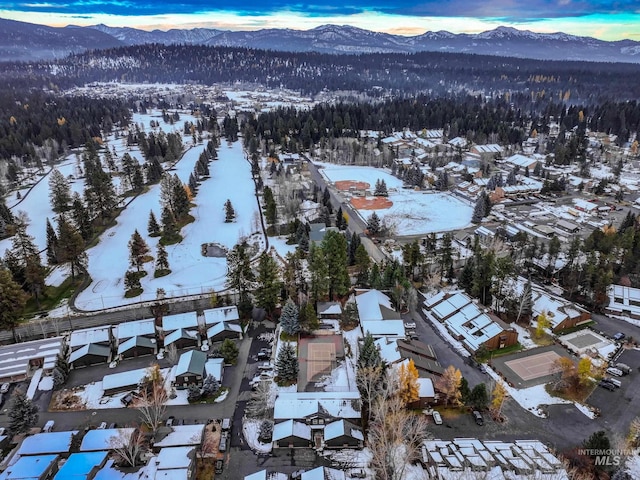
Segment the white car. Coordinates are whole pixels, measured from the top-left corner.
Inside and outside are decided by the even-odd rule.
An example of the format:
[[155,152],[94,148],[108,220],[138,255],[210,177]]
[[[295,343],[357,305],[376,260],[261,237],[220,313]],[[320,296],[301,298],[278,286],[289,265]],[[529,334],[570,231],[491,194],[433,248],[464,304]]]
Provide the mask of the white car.
[[415,329],[416,327],[416,323],[414,322],[405,322],[404,325],[405,329]]
[[438,412],[434,410],[432,414],[433,418],[435,424],[440,425],[443,423],[441,415]]

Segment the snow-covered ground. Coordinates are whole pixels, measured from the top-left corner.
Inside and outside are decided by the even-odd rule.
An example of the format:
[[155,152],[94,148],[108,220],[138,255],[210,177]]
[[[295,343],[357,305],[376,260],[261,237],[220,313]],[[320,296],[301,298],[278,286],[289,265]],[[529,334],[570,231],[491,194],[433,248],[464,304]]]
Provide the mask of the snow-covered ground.
[[269,453],[272,449],[272,443],[264,444],[258,440],[262,420],[258,419],[243,419],[242,425],[244,437],[249,447],[256,453]]
[[518,341],[524,349],[529,349],[536,348],[538,345],[531,339],[531,335],[529,330],[513,322],[509,326],[518,332]]
[[[141,296],[125,299],[123,277],[129,267],[128,242],[136,228],[151,248],[151,254],[155,257],[159,239],[149,237],[147,233],[147,222],[151,210],[160,218],[160,185],[154,185],[149,191],[133,200],[118,218],[118,224],[104,233],[99,244],[87,251],[89,259],[89,272],[93,281],[76,299],[76,307],[85,310],[95,310],[135,302],[155,299],[157,288],[164,288],[168,297],[200,293],[224,288],[226,269],[226,258],[202,257],[201,246],[205,243],[216,242],[230,249],[243,237],[254,233],[255,219],[259,213],[249,163],[245,160],[241,143],[223,144],[218,151],[218,159],[210,164],[211,177],[203,181],[194,200],[196,206],[190,212],[196,220],[182,229],[183,242],[166,247],[172,274],[159,278],[153,278],[154,267],[153,262],[146,263],[145,269],[149,274],[140,281],[145,292]],[[204,147],[200,146],[188,151],[173,172],[185,183]],[[224,223],[224,201],[231,200],[236,213],[236,220],[232,223]]]
[[384,180],[388,189],[388,198],[393,204],[390,208],[379,210],[358,210],[359,215],[366,219],[375,211],[385,224],[397,235],[416,235],[437,232],[449,231],[464,228],[470,225],[473,208],[452,195],[445,193],[426,192],[402,188],[403,182],[390,174],[388,170],[377,168],[340,165],[316,162],[317,166],[323,166],[320,171],[332,182],[347,180],[367,182],[373,191],[377,180]]

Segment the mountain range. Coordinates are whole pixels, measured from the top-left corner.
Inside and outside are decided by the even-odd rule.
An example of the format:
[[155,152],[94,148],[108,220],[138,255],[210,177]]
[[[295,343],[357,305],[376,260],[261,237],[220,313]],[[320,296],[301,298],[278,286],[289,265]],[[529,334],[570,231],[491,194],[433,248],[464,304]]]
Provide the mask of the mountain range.
[[87,50],[152,43],[241,47],[282,51],[348,54],[371,53],[411,53],[423,51],[463,53],[547,60],[559,60],[640,63],[640,42],[625,40],[611,42],[561,33],[544,34],[502,26],[479,34],[455,34],[446,31],[428,32],[415,36],[404,36],[375,32],[349,26],[325,25],[309,30],[265,29],[254,31],[230,31],[202,28],[146,31],[134,28],[99,25],[87,27],[69,26],[60,28],[0,19],[0,61],[29,61],[57,58]]

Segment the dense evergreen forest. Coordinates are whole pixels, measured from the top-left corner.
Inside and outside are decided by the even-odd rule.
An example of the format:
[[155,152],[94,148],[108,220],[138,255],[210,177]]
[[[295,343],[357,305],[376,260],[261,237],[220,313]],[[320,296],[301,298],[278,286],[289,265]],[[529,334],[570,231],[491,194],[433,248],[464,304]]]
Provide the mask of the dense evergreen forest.
[[336,55],[307,52],[301,53],[266,51],[239,48],[148,44],[87,52],[52,62],[28,63],[5,63],[0,70],[0,77],[9,88],[25,85],[63,88],[98,81],[195,83],[206,84],[225,82],[251,82],[274,88],[283,86],[313,95],[325,89],[365,92],[371,95],[408,95],[422,92],[437,95],[449,95],[465,91],[481,93],[488,96],[504,95],[508,101],[513,93],[519,92],[523,96],[519,103],[526,109],[525,99],[533,106],[555,100],[593,104],[608,99],[628,100],[640,98],[640,85],[637,81],[640,65],[548,61],[446,53]]
[[120,100],[94,99],[83,97],[65,97],[23,90],[19,92],[0,91],[0,160],[12,158],[42,160],[53,160],[67,148],[76,148],[84,145],[93,138],[101,138],[103,134],[111,132],[115,125],[128,125],[131,117],[130,109]]

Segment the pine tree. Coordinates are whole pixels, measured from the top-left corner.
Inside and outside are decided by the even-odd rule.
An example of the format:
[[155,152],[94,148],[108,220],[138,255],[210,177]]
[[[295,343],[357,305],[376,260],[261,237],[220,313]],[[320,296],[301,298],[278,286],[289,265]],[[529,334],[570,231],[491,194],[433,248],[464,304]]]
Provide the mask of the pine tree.
[[57,253],[59,263],[68,263],[71,267],[72,280],[74,279],[77,273],[82,271],[86,268],[88,259],[85,250],[85,243],[78,229],[68,221],[64,215],[58,216],[58,230],[57,234],[58,242],[58,248]]
[[198,187],[196,175],[192,172],[189,177],[188,185],[193,195],[197,194],[197,189]]
[[85,197],[86,203],[90,211],[94,213],[94,216],[99,217],[104,221],[110,218],[117,206],[118,202],[111,176],[103,171],[101,162],[95,151],[95,147],[89,144],[84,154],[85,172],[86,178]]
[[175,237],[178,233],[178,227],[176,224],[176,218],[173,213],[169,207],[164,207],[162,210],[162,215],[161,219],[162,225],[162,237],[167,239],[171,239]]
[[342,212],[342,207],[339,207],[339,208],[336,214],[336,220],[335,224],[338,229],[341,230],[345,230],[347,227],[347,223],[344,217],[343,210]]
[[299,315],[299,322],[301,331],[307,332],[311,332],[318,329],[320,324],[314,308],[312,303],[308,302],[300,308]]
[[38,408],[26,395],[23,390],[18,390],[13,394],[11,405],[8,412],[9,420],[9,432],[11,435],[15,435],[27,433],[37,422],[39,417]]
[[380,223],[380,219],[376,212],[374,211],[367,221],[367,229],[369,233],[369,234],[374,236],[380,233],[380,229],[381,227]]
[[93,226],[89,212],[78,192],[73,193],[71,216],[82,237],[85,242],[90,239],[93,234]]
[[16,223],[16,231],[12,241],[12,253],[15,260],[14,264],[17,270],[12,272],[14,277],[38,302],[41,294],[45,287],[45,270],[41,263],[39,251],[34,242],[34,238],[26,232],[27,225],[24,220]]
[[235,211],[229,199],[228,198],[224,205],[225,213],[225,223],[230,223],[234,221],[235,217]]
[[223,342],[220,348],[220,354],[223,356],[225,364],[236,364],[239,352],[238,347],[234,341],[228,338],[223,341]]
[[324,254],[327,267],[328,279],[329,295],[331,299],[337,296],[343,296],[349,291],[351,284],[349,273],[348,274],[347,242],[343,234],[335,231],[328,231],[322,242],[321,247]]
[[161,235],[161,230],[154,213],[153,211],[150,211],[148,223],[148,235],[151,237],[157,237]]
[[19,324],[27,300],[27,296],[22,290],[19,285],[12,277],[10,271],[0,266],[0,298],[0,329],[5,330],[13,330]]
[[255,285],[255,276],[251,266],[251,260],[247,251],[248,246],[246,241],[236,245],[227,255],[227,273],[226,286],[237,291],[241,301],[248,299],[248,292],[254,289]]
[[314,244],[311,244],[308,256],[309,260],[310,292],[311,301],[315,304],[319,300],[325,297],[328,293],[329,284],[328,283],[328,268],[322,248]]
[[130,262],[130,266],[135,267],[139,273],[141,269],[146,260],[146,258],[149,252],[149,247],[136,229],[132,235],[128,245],[130,254],[129,256]]
[[157,250],[155,270],[154,277],[158,278],[159,277],[168,275],[171,272],[168,260],[168,255],[164,246],[160,243],[158,243]]
[[374,196],[384,196],[384,197],[388,196],[388,192],[386,183],[384,179],[378,179],[376,182],[374,192]]
[[285,305],[282,310],[280,318],[280,324],[282,331],[286,334],[290,336],[294,336],[300,331],[299,316],[298,308],[291,299],[288,299]]
[[124,285],[126,290],[125,295],[126,297],[128,293],[130,296],[134,296],[139,293],[137,292],[142,290],[139,273],[130,270],[125,273]]
[[137,192],[141,191],[144,186],[144,178],[141,167],[136,161],[135,167],[133,172],[132,183],[132,189]]
[[50,175],[49,180],[50,198],[53,211],[58,213],[66,211],[68,209],[71,202],[71,191],[70,184],[61,172],[56,169],[53,169]]
[[190,202],[189,197],[184,185],[180,181],[176,174],[175,177],[173,191],[173,212],[177,219],[182,219],[188,215],[190,207]]
[[46,248],[47,260],[49,265],[54,265],[58,263],[57,254],[58,243],[58,239],[55,231],[53,227],[50,222],[49,217],[46,220]]
[[356,250],[355,257],[355,265],[357,269],[357,280],[359,284],[366,284],[368,280],[369,276],[369,269],[371,262],[369,255],[366,250],[363,244],[359,244]]
[[480,224],[485,215],[486,201],[485,203],[484,195],[480,194],[477,199],[471,219],[472,223]]
[[488,407],[489,402],[489,398],[485,383],[478,383],[471,391],[469,397],[469,403],[471,407],[477,410],[483,410]]
[[278,280],[278,267],[274,259],[264,251],[261,256],[259,261],[258,268],[257,285],[255,293],[257,306],[265,309],[268,317],[270,317],[278,301],[278,297],[280,292],[281,286]]
[[205,378],[203,382],[202,393],[203,397],[210,397],[216,394],[220,388],[220,383],[213,375],[209,374]]
[[276,362],[277,373],[280,381],[287,383],[295,383],[297,379],[299,367],[296,352],[293,346],[287,342],[280,348]]
[[362,345],[360,348],[357,364],[358,369],[365,368],[373,368],[382,366],[382,359],[378,348],[373,337],[370,332],[366,332]]

